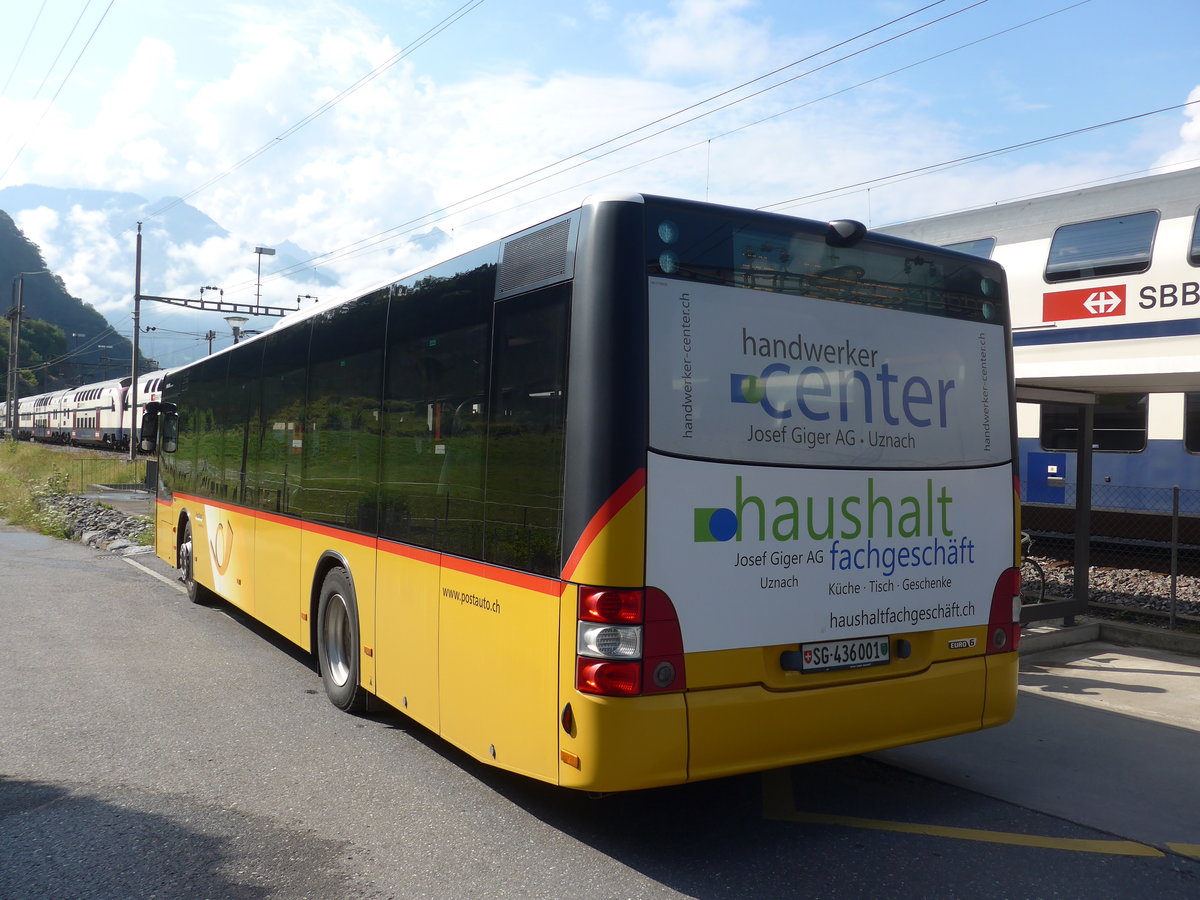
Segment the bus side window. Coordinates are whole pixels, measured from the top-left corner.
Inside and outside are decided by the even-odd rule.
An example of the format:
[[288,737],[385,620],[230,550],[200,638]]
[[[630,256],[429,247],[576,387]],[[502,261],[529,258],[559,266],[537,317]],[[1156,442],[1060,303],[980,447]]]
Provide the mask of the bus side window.
[[380,488],[381,536],[478,559],[482,553],[482,508],[485,405],[488,365],[488,337],[495,283],[495,265],[483,265],[446,278],[428,280],[393,296],[389,325]]
[[569,287],[559,286],[500,303],[493,341],[495,363],[487,449],[484,559],[490,562],[555,576],[560,571],[565,427],[565,383]]

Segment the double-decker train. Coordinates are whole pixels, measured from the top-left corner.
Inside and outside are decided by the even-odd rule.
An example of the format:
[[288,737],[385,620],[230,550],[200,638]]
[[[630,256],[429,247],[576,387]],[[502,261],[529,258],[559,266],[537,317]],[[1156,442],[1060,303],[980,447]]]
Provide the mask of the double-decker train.
[[[1074,400],[1094,403],[1092,502],[1093,534],[1165,540],[1165,515],[1172,510],[1172,487],[1180,488],[1182,513],[1200,514],[1200,167],[1011,202],[882,228],[887,232],[992,258],[1004,265],[1009,283],[1014,335],[1014,365],[1018,401],[1018,423],[1025,525],[1033,530],[1071,530],[1063,511],[1074,502],[1080,417]],[[1200,519],[1185,522],[1188,543],[1200,543]]]
[[[20,398],[17,402],[15,434],[18,439],[55,444],[65,444],[115,450],[128,450],[131,436],[137,436],[141,418],[146,402],[161,400],[161,387],[170,370],[160,370],[139,376],[135,409],[130,409],[131,378],[114,379]],[[9,410],[8,401],[0,402],[0,436],[8,437]]]

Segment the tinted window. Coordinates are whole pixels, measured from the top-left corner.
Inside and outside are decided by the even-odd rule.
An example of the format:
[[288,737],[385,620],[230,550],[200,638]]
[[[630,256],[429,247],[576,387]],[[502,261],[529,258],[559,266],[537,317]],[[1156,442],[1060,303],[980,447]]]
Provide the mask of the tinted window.
[[1200,266],[1200,212],[1198,212],[1194,223],[1188,259],[1191,264]]
[[832,246],[827,242],[828,228],[824,223],[749,212],[715,211],[681,201],[654,200],[646,205],[646,254],[648,274],[836,301],[995,324],[1003,321],[1003,291],[995,264],[940,254],[936,248],[909,246],[869,237],[849,246]]
[[1186,393],[1185,398],[1185,424],[1184,433],[1185,447],[1189,452],[1200,453],[1200,393]]
[[300,512],[308,518],[375,534],[381,417],[382,363],[387,317],[387,297],[382,291],[349,304],[339,305],[312,321],[306,413],[304,419],[302,492],[296,501]]
[[[1094,409],[1093,432],[1093,449],[1097,451],[1133,452],[1145,449],[1147,425],[1147,394],[1110,394],[1098,396]],[[1078,445],[1079,406],[1044,402],[1041,406],[1041,446],[1047,450],[1076,450]]]
[[217,497],[223,482],[221,475],[221,433],[218,422],[221,399],[224,392],[227,356],[205,360],[175,376],[179,389],[173,393],[173,401],[178,404],[180,432],[177,452],[163,455],[163,464],[175,470],[171,482],[175,490],[210,498]]
[[487,469],[485,499],[485,560],[552,576],[559,573],[563,489],[562,485],[565,409],[568,287],[562,286],[498,304],[494,340],[494,370],[487,447]]
[[1151,251],[1159,216],[1157,212],[1146,212],[1136,214],[1062,226],[1056,231],[1052,241],[1045,276],[1051,282],[1145,272],[1150,267]]
[[258,508],[277,513],[292,513],[293,500],[300,485],[300,454],[303,446],[306,379],[310,323],[303,324],[274,331],[263,339],[263,371],[259,441],[257,490],[252,501]]
[[388,341],[388,368],[384,407],[384,446],[380,492],[382,536],[480,559],[483,551],[483,472],[489,341],[497,265],[487,263],[455,273],[428,276],[413,284],[398,285],[393,292]]
[[952,250],[986,258],[991,258],[995,248],[996,242],[996,238],[986,238],[982,239],[959,242],[944,245],[946,249]]
[[256,492],[259,439],[260,390],[259,381],[261,373],[262,342],[236,349],[230,356],[224,417],[223,438],[226,496],[235,503],[251,503]]

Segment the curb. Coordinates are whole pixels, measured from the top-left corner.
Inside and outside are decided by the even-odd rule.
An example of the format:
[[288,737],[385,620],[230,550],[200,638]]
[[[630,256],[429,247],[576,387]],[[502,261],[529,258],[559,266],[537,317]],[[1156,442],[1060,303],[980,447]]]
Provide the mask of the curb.
[[1031,654],[1077,644],[1095,641],[1103,641],[1120,645],[1148,648],[1200,657],[1200,635],[1145,626],[1080,617],[1079,624],[1072,626],[1040,625],[1023,629],[1019,651],[1021,655]]

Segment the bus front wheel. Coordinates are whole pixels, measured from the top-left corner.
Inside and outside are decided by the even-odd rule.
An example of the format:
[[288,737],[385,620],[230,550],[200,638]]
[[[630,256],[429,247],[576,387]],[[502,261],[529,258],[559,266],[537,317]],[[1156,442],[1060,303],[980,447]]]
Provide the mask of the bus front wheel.
[[202,604],[212,603],[216,596],[207,588],[196,581],[194,573],[194,547],[192,529],[190,521],[185,521],[178,550],[178,567],[180,571],[180,577],[184,585],[188,597],[193,603]]
[[331,570],[325,577],[320,594],[317,621],[318,658],[324,687],[329,700],[338,708],[348,712],[362,712],[366,706],[366,695],[360,684],[359,629],[357,606],[350,578],[345,569],[339,567]]

